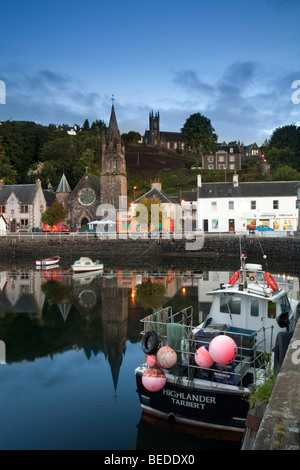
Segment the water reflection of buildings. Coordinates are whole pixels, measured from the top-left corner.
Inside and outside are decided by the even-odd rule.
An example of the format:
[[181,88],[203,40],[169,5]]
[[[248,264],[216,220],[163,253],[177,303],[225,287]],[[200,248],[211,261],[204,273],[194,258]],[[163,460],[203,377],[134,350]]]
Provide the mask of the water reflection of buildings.
[[[48,322],[55,331],[48,345],[48,337],[43,344],[33,341],[32,345],[37,348],[30,351],[33,358],[45,355],[51,346],[52,350],[65,351],[77,345],[78,348],[104,354],[110,366],[114,387],[116,391],[121,366],[126,349],[126,342],[129,337],[134,341],[140,341],[140,333],[139,315],[144,313],[135,304],[135,294],[139,285],[145,282],[158,282],[165,286],[164,302],[174,297],[182,288],[186,289],[187,298],[191,295],[196,300],[198,308],[197,319],[200,322],[204,320],[209,310],[212,298],[206,293],[223,283],[227,283],[233,273],[229,272],[210,271],[194,272],[187,271],[180,273],[173,271],[150,273],[146,271],[117,271],[110,274],[90,274],[79,278],[68,272],[57,272],[53,275],[44,272],[15,270],[8,272],[0,272],[0,322],[5,322],[0,326],[2,333],[14,327],[7,319],[7,314],[29,314],[28,318],[34,321],[34,328],[28,330],[28,334],[37,334],[36,326],[44,327],[42,338],[46,338]],[[66,287],[66,295],[57,301],[51,300],[46,296],[44,287],[50,280],[55,280]],[[294,277],[294,286],[288,276],[276,277],[278,281],[291,283],[291,296],[299,301],[299,280]],[[17,356],[12,355],[11,361],[26,359],[26,348],[21,345]],[[20,329],[17,341],[21,343],[26,341],[25,334]],[[20,357],[20,350],[24,352],[24,357]],[[12,347],[6,349],[10,355]],[[55,316],[55,308],[59,315]],[[49,304],[52,310],[49,314]],[[81,318],[80,323],[75,319]],[[12,337],[16,334],[14,330]],[[6,341],[4,337],[0,340]]]
[[31,272],[19,270],[13,271],[0,271],[0,311],[2,315],[5,313],[30,313],[42,319],[42,314],[45,296],[40,288],[44,281],[40,276],[34,276]]

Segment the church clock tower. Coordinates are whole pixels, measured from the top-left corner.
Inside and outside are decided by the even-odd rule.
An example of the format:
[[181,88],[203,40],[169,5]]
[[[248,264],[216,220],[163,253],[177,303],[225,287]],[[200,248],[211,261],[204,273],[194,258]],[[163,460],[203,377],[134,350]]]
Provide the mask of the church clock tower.
[[100,182],[101,186],[100,193],[100,204],[112,204],[117,210],[121,209],[119,196],[127,196],[127,179],[126,172],[125,149],[118,127],[113,102],[109,125],[106,135],[102,143],[102,165],[100,177]]

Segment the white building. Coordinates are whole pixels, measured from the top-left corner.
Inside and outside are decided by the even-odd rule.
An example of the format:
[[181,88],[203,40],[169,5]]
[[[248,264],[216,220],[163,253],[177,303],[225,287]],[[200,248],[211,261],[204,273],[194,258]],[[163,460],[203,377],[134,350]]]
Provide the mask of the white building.
[[243,182],[239,183],[237,174],[234,174],[232,182],[210,183],[202,183],[201,179],[201,175],[198,175],[197,186],[198,195],[197,202],[197,216],[198,228],[206,232],[237,232],[252,228],[256,228],[262,226],[278,231],[285,232],[297,230],[298,220],[297,181],[289,181],[251,182]]
[[0,236],[5,236],[6,234],[6,223],[5,219],[1,213],[0,216]]
[[0,214],[2,214],[7,223],[7,232],[32,231],[33,228],[39,228],[42,226],[41,217],[42,213],[46,210],[47,206],[51,205],[55,199],[55,193],[52,191],[42,189],[41,181],[38,179],[35,184],[25,184],[5,185],[3,180],[0,180]]

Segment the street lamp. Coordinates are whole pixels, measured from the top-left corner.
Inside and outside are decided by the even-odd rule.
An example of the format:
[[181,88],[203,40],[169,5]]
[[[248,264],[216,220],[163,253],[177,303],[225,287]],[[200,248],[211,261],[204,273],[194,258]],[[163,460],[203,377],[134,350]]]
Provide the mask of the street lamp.
[[133,201],[135,201],[135,191],[137,188],[137,186],[134,186],[133,189]]

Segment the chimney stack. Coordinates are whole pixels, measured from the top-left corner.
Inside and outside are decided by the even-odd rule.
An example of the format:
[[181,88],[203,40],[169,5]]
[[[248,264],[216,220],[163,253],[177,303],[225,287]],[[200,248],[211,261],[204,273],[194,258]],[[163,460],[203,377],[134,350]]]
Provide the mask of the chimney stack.
[[202,187],[202,181],[201,174],[198,174],[197,177],[197,185],[198,187]]
[[160,192],[162,187],[160,180],[159,179],[155,179],[154,182],[151,183],[151,189],[155,188],[159,190]]

